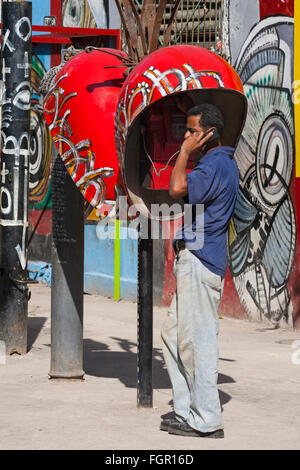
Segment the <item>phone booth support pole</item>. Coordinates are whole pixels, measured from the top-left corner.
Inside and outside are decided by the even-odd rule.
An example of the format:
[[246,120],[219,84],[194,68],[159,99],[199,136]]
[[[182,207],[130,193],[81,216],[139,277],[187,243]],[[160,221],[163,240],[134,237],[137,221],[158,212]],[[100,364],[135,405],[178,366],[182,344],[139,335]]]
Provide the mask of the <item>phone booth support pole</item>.
[[153,242],[151,238],[151,233],[149,228],[147,239],[143,239],[140,234],[138,242],[138,302],[137,306],[138,312],[138,342],[137,365],[137,407],[151,408],[153,405],[153,318]]
[[52,270],[51,293],[51,365],[49,375],[51,379],[82,379],[84,375],[83,366],[83,295],[84,251],[84,230],[83,197],[70,176],[60,156],[56,153],[53,157],[52,182]]
[[30,135],[30,69],[31,65],[32,11],[31,2],[2,2],[2,27],[1,62],[3,89],[1,132],[2,131],[0,213],[1,241],[0,307],[0,342],[5,345],[6,355],[14,353],[26,354],[27,350],[28,289],[27,258],[28,214],[28,186]]

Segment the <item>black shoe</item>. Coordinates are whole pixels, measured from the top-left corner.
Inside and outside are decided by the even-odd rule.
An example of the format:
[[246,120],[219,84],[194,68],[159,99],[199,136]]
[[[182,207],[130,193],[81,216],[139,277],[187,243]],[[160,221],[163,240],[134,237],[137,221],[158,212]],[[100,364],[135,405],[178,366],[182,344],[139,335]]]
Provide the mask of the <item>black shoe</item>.
[[215,431],[205,433],[200,431],[198,431],[189,426],[186,422],[174,422],[173,420],[173,422],[169,424],[168,431],[169,434],[179,435],[183,436],[200,437],[214,438],[215,439],[220,438],[224,438],[224,433],[223,429],[219,429]]
[[174,423],[179,423],[179,421],[174,417],[170,418],[166,418],[161,421],[160,428],[161,431],[168,431],[170,425]]

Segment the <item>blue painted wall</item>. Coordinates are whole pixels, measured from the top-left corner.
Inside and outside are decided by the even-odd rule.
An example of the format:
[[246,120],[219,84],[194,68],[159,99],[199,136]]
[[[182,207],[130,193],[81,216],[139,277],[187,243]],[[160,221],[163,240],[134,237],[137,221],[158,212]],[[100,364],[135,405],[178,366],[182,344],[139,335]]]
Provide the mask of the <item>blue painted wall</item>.
[[50,0],[31,0],[32,6],[32,24],[35,25],[43,25],[43,22],[44,16],[49,16],[51,11]]
[[[85,224],[85,253],[84,272],[84,290],[88,293],[95,293],[111,297],[114,297],[114,239],[107,236],[107,227],[100,227],[94,224],[90,225]],[[135,301],[137,296],[137,240],[131,239],[136,237],[136,231],[121,226],[120,231],[120,239],[121,251],[120,256],[121,260],[120,269],[120,295],[122,299],[131,300]],[[110,232],[114,230],[113,221],[109,228]]]
[[[114,297],[114,256],[115,240],[106,236],[105,228],[93,224],[91,225],[85,225],[84,267],[84,292],[92,294],[97,294],[109,297]],[[120,227],[120,262],[120,298],[126,300],[136,301],[137,295],[137,246],[136,231],[125,227]],[[51,263],[29,261],[28,268],[30,278],[40,281],[51,287]],[[114,228],[114,220],[109,228],[113,234]]]

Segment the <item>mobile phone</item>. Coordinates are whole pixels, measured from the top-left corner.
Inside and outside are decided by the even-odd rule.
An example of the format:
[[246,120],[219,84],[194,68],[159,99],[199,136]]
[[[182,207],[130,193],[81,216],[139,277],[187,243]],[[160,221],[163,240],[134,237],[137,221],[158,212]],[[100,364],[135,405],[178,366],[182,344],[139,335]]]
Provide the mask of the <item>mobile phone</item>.
[[203,137],[204,137],[211,133],[212,132],[213,134],[206,143],[210,142],[214,140],[219,139],[220,136],[218,130],[215,128],[214,128],[210,130],[205,133]]

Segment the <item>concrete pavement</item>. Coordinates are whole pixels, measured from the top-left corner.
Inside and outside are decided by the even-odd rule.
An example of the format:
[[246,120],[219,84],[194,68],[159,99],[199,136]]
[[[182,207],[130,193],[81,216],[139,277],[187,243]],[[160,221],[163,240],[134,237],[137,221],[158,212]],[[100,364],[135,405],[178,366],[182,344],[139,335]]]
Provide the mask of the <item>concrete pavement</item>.
[[154,308],[154,409],[136,409],[136,347],[137,337],[136,304],[123,301],[118,302],[96,295],[85,295],[84,332],[84,358],[85,380],[72,382],[47,380],[50,366],[50,289],[44,285],[32,286],[32,298],[30,302],[29,335],[29,353],[25,356],[14,355],[7,358],[6,364],[0,365],[0,449],[76,449],[137,450],[141,449],[160,450],[243,449],[300,449],[300,341],[300,333],[282,329],[276,331],[270,325],[226,318],[220,319],[220,365],[219,388],[223,411],[225,439],[217,440],[173,436],[159,430],[161,417],[170,411],[172,396],[169,379],[162,358],[160,335],[160,328],[166,314],[166,309]]

